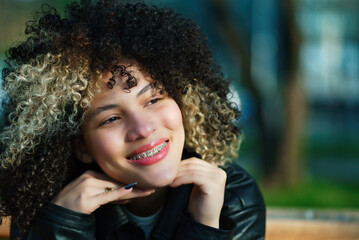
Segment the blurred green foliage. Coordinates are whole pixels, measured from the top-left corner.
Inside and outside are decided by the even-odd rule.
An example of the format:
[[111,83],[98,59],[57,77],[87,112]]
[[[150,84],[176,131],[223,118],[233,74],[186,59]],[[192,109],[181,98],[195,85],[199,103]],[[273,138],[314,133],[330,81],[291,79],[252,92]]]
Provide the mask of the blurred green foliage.
[[[322,170],[314,170],[309,167],[320,158],[325,158],[326,163],[335,162],[342,164],[353,161],[353,163],[357,161],[359,154],[359,148],[356,142],[351,143],[342,139],[332,139],[316,141],[309,139],[302,139],[301,154],[302,161],[301,166],[302,177],[294,187],[286,187],[272,188],[266,184],[259,172],[257,166],[256,156],[254,154],[259,144],[257,140],[245,134],[248,136],[243,142],[240,149],[239,158],[237,162],[250,172],[257,179],[264,196],[265,201],[268,207],[292,207],[315,208],[326,208],[337,209],[341,208],[350,209],[359,209],[359,181],[354,181],[346,179],[347,172],[343,171],[337,174],[336,178],[331,177],[327,177],[321,173],[328,170],[328,166],[322,166]],[[335,171],[340,172],[340,168]]]
[[298,183],[295,187],[291,188],[270,189],[261,187],[264,195],[265,201],[268,206],[294,207],[313,208],[328,208],[337,209],[341,208],[352,209],[359,209],[359,186],[354,184],[340,183],[340,182],[321,179],[309,178],[310,179],[305,179]]

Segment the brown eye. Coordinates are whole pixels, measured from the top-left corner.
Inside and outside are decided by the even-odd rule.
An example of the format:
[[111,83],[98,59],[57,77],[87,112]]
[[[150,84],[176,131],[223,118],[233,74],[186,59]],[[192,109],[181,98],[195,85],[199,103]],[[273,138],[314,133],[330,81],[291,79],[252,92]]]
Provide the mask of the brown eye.
[[155,98],[151,100],[145,105],[152,105],[162,100],[164,98]]
[[108,119],[101,123],[100,126],[107,124],[109,124],[121,119],[120,117],[112,117]]

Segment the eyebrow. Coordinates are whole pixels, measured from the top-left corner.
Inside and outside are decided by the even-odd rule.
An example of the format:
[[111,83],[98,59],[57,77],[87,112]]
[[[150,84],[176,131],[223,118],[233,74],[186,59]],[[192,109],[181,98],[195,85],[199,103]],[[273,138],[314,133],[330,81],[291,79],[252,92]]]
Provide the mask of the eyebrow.
[[120,107],[119,106],[118,104],[108,104],[110,105],[105,105],[97,108],[92,112],[89,113],[88,118],[90,119],[103,112],[109,110],[116,108]]
[[143,88],[137,93],[136,97],[138,97],[142,95],[148,91],[149,90],[154,88],[153,83],[151,83],[147,85]]
[[[119,107],[121,105],[115,104],[109,104],[97,108],[92,112],[89,113],[88,118],[90,119],[103,112],[109,110],[114,109]],[[144,94],[149,90],[154,88],[152,83],[150,83],[143,88],[136,94],[136,98]]]

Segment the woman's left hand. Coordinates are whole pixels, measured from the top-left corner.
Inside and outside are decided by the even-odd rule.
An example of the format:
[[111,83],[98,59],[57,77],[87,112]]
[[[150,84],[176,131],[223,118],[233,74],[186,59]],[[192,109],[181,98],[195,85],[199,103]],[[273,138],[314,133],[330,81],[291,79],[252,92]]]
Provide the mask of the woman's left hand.
[[177,187],[184,184],[194,184],[190,197],[188,206],[191,217],[196,221],[202,224],[213,227],[219,228],[219,218],[224,199],[224,195],[226,179],[226,172],[214,164],[211,164],[203,160],[196,158],[192,158],[181,161],[177,175],[170,187]]

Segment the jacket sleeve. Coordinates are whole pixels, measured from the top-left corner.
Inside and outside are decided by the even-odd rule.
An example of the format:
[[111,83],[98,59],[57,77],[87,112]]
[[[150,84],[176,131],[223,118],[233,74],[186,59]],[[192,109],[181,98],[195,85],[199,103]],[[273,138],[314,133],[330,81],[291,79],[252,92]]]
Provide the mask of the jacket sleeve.
[[90,240],[95,239],[95,231],[94,233],[95,226],[94,219],[93,215],[90,215],[77,212],[61,207],[52,203],[49,203],[43,207],[40,211],[39,215],[36,217],[34,222],[26,239],[29,240],[44,240],[67,239],[86,240]]
[[244,169],[235,164],[232,164],[223,169],[227,172],[227,178],[224,202],[221,214],[230,218],[236,224],[233,234],[233,240],[253,240],[264,239],[265,233],[266,210],[264,200],[256,182]]
[[175,240],[194,240],[192,239],[201,240],[227,240],[232,239],[233,230],[235,226],[232,221],[224,216],[221,216],[220,221],[220,227],[219,229],[204,225],[195,221],[189,217],[189,214],[183,214],[180,219],[175,236]]

